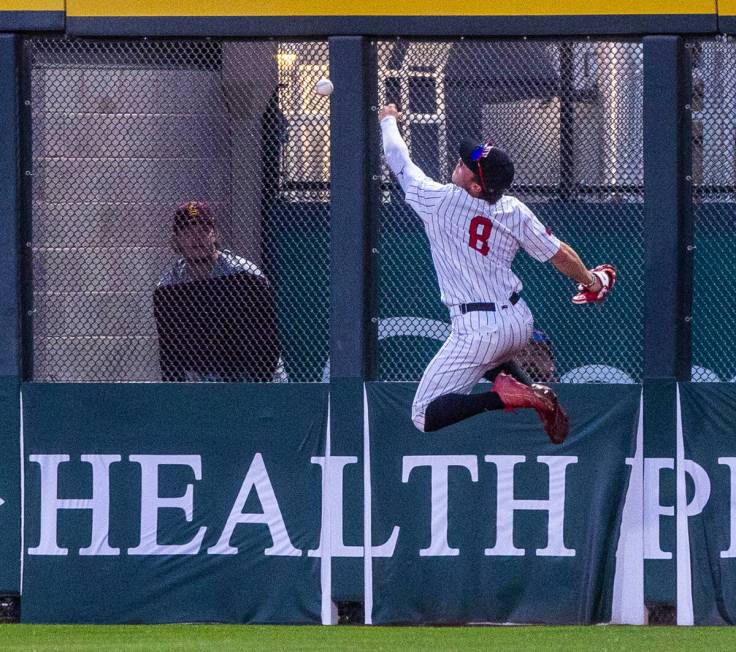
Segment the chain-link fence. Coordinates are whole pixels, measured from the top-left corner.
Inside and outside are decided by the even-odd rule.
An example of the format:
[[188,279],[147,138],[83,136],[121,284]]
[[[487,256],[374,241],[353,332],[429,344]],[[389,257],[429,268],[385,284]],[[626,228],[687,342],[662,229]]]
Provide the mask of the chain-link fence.
[[695,246],[694,284],[692,321],[693,357],[692,380],[705,382],[736,381],[736,330],[733,317],[733,308],[736,303],[736,279],[731,271],[736,267],[736,131],[733,115],[736,110],[736,44],[732,37],[720,37],[715,40],[690,42],[693,65],[692,127],[693,131],[693,162]]
[[32,39],[25,42],[25,68],[29,77],[32,138],[32,224],[28,239],[32,255],[32,378],[41,381],[268,380],[321,381],[328,356],[329,268],[329,101],[312,93],[314,82],[328,73],[328,42],[235,41],[97,41],[62,39]]
[[[536,379],[569,382],[629,382],[641,380],[643,364],[643,49],[640,42],[492,40],[429,41],[397,40],[377,42],[379,103],[395,102],[404,114],[401,128],[415,162],[432,178],[446,183],[458,158],[457,146],[462,138],[489,139],[510,152],[516,163],[516,179],[510,192],[526,203],[555,234],[572,245],[589,265],[610,261],[621,269],[619,284],[602,311],[598,306],[573,306],[569,300],[575,287],[548,265],[539,265],[523,253],[515,261],[514,270],[524,281],[524,297],[535,315],[537,331],[523,361]],[[449,331],[448,311],[439,303],[439,292],[421,221],[403,201],[402,194],[385,167],[378,249],[380,273],[377,294],[380,380],[417,380]]]

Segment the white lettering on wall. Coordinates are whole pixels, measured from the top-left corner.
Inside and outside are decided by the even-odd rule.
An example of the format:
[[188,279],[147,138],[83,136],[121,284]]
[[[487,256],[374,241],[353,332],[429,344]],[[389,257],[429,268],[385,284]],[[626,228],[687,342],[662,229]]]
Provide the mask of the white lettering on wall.
[[199,552],[207,527],[201,526],[196,535],[188,543],[163,545],[158,543],[158,511],[163,508],[174,508],[183,511],[186,522],[193,522],[193,485],[188,483],[184,495],[172,497],[162,497],[158,495],[159,475],[159,467],[173,465],[186,466],[192,469],[195,480],[202,480],[201,455],[130,455],[129,460],[141,466],[141,500],[140,541],[137,547],[128,550],[129,555],[193,555]]
[[68,555],[68,549],[57,546],[58,512],[63,509],[90,510],[92,514],[92,529],[90,546],[78,550],[80,555],[87,556],[120,555],[120,548],[109,547],[109,505],[110,501],[109,480],[109,468],[111,464],[121,460],[121,455],[81,455],[81,461],[92,465],[92,498],[66,498],[62,499],[58,497],[58,473],[60,464],[69,462],[70,455],[52,454],[50,455],[29,455],[29,461],[39,464],[41,473],[40,539],[38,546],[28,548],[28,555]]
[[431,541],[429,547],[419,550],[420,556],[459,556],[459,549],[450,547],[447,540],[448,530],[448,468],[456,466],[469,470],[472,483],[478,481],[478,469],[476,456],[470,455],[430,455],[428,456],[407,456],[403,457],[402,482],[407,483],[412,471],[416,468],[427,467],[431,469],[430,479],[431,483]]
[[[239,550],[229,544],[236,526],[240,524],[267,524],[274,545],[264,550],[264,555],[285,556],[300,556],[302,552],[293,546],[289,538],[286,526],[261,454],[257,453],[254,457],[231,511],[218,542],[207,550],[208,554],[236,554]],[[244,506],[250,494],[254,488],[264,511],[257,513],[243,513]]]
[[575,550],[566,547],[564,543],[564,524],[566,469],[570,464],[575,464],[579,459],[575,456],[538,456],[536,462],[547,465],[549,472],[548,499],[530,500],[514,499],[514,469],[517,464],[525,462],[527,457],[519,455],[487,455],[484,460],[497,466],[497,488],[496,545],[485,550],[485,554],[491,556],[523,556],[525,551],[515,546],[513,540],[513,532],[514,512],[521,510],[544,511],[548,512],[547,546],[536,550],[536,556],[575,556]]
[[[331,528],[330,555],[334,557],[363,557],[363,546],[349,546],[344,543],[343,515],[344,511],[343,500],[343,482],[345,466],[358,463],[358,458],[354,456],[330,456],[328,466],[325,457],[311,457],[311,463],[319,465],[322,469],[323,474],[327,474],[327,481],[322,485],[327,487],[327,495],[321,498],[327,502],[327,512],[329,516]],[[372,557],[392,557],[395,549],[399,533],[399,527],[395,526],[389,538],[384,544],[372,547]],[[308,550],[308,557],[322,557],[324,545],[324,528],[318,549]]]

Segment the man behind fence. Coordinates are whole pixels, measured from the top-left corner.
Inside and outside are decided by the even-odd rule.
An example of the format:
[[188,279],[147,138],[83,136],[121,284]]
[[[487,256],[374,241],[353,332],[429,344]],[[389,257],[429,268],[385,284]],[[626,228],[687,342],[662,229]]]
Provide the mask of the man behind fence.
[[[526,346],[533,330],[533,315],[520,294],[523,284],[510,267],[520,247],[540,262],[550,261],[558,271],[578,283],[578,293],[573,298],[574,303],[602,302],[615,284],[616,270],[608,264],[588,271],[573,248],[556,238],[521,201],[503,193],[514,181],[514,164],[507,153],[489,142],[463,141],[450,184],[441,184],[429,179],[413,161],[396,125],[401,113],[390,103],[379,112],[386,161],[405,193],[406,201],[422,220],[429,242],[443,302],[450,310],[452,332],[423,374],[412,405],[412,419],[417,428],[428,433],[486,411],[502,409],[535,408],[552,443],[563,443],[569,431],[568,420],[553,391],[544,385],[525,385],[501,367],[511,361]],[[469,394],[483,376],[494,378],[491,392]]]
[[169,272],[162,277],[154,294],[154,311],[159,341],[159,358],[162,380],[180,382],[284,382],[287,376],[280,355],[279,338],[272,286],[257,265],[220,247],[215,220],[209,207],[205,202],[191,201],[176,209],[173,225],[172,247],[180,257]]

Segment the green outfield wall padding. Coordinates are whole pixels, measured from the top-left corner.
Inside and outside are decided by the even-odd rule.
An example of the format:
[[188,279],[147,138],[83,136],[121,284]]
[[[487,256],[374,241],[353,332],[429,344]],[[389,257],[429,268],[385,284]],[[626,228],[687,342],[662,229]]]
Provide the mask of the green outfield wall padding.
[[14,377],[0,377],[0,533],[0,595],[20,592],[20,544],[21,536],[20,445],[19,396],[19,380]]
[[321,600],[320,558],[307,553],[320,547],[322,467],[312,459],[324,455],[328,389],[322,385],[195,384],[184,386],[140,384],[118,385],[24,385],[26,512],[22,620],[37,623],[134,623],[197,622],[320,623]]
[[617,544],[630,470],[625,461],[634,454],[640,387],[560,387],[560,396],[570,414],[571,434],[562,446],[551,445],[533,411],[485,413],[435,433],[418,433],[409,417],[414,384],[374,383],[369,385],[373,545],[384,544],[396,527],[400,528],[392,556],[373,556],[373,617],[376,624],[433,622],[446,624],[474,622],[562,624],[610,621]]

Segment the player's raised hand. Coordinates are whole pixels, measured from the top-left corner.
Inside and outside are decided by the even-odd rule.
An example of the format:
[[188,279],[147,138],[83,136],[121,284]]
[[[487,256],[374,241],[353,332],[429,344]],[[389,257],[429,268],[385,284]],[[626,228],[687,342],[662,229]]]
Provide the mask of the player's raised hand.
[[391,103],[381,108],[378,113],[379,121],[384,119],[386,117],[391,116],[395,117],[398,122],[401,118],[401,113],[398,109],[395,104]]

